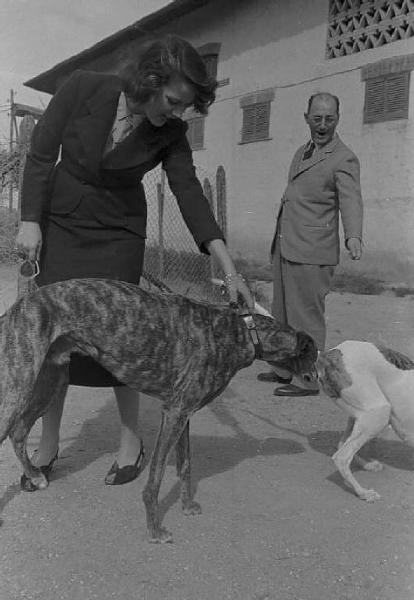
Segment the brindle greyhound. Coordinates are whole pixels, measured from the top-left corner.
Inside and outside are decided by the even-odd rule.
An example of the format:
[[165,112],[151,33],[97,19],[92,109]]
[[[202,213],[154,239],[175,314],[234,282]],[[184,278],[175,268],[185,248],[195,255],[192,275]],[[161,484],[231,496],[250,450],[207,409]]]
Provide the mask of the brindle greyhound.
[[119,381],[145,393],[156,396],[162,401],[162,418],[150,465],[148,481],[143,492],[150,541],[161,542],[171,541],[171,534],[161,526],[158,504],[158,496],[169,453],[176,446],[177,470],[181,483],[181,502],[185,514],[198,514],[201,506],[192,499],[190,472],[189,417],[218,396],[237,372],[259,358],[269,363],[288,366],[294,371],[310,370],[317,356],[316,346],[310,336],[262,315],[242,317],[238,311],[226,306],[213,306],[171,294],[151,293],[129,283],[96,279],[74,279],[44,287],[18,301],[0,320],[0,443],[9,435],[28,481],[38,490],[47,487],[48,481],[40,469],[33,466],[28,457],[26,447],[27,437],[34,423],[58,397],[67,391],[70,354],[74,352],[90,356],[113,374]]

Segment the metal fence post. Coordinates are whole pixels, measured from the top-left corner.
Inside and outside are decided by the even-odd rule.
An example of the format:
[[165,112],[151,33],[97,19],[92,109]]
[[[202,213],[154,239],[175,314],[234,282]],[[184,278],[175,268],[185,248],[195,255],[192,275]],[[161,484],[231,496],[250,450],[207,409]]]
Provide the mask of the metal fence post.
[[165,190],[165,171],[161,168],[161,176],[160,181],[157,185],[158,216],[158,276],[162,279],[164,275],[164,212]]
[[[18,193],[18,212],[19,224],[21,219],[21,197],[23,173],[26,160],[26,156],[30,146],[31,137],[35,124],[35,119],[30,115],[26,114],[21,121],[19,129],[19,175],[18,180],[19,184]],[[33,280],[28,280],[21,277],[19,272],[18,276],[17,289],[17,297],[20,298],[26,293],[30,293],[36,289],[36,285]]]

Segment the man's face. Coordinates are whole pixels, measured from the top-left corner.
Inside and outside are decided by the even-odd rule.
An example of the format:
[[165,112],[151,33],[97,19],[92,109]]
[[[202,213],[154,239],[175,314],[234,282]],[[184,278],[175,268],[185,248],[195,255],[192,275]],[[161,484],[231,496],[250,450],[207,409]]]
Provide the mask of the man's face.
[[334,135],[339,119],[339,115],[337,111],[336,103],[334,99],[329,97],[316,97],[312,102],[311,107],[308,113],[305,113],[305,120],[310,129],[312,139],[316,146],[321,147],[325,145],[331,141]]

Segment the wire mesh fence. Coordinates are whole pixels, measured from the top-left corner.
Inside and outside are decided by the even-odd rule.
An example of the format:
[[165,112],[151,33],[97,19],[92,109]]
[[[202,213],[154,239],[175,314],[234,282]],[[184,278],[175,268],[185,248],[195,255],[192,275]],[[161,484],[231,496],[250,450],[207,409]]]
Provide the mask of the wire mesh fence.
[[[176,200],[169,187],[162,170],[159,168],[146,175],[144,185],[146,192],[148,213],[147,220],[147,239],[143,275],[140,284],[148,289],[169,290],[198,300],[216,303],[224,301],[219,288],[212,283],[212,277],[223,277],[208,255],[201,253],[183,220]],[[19,219],[17,210],[11,210],[7,207],[0,207],[0,263],[12,265],[19,259],[14,245]],[[206,183],[212,206],[214,201],[214,186],[204,171],[200,170],[199,177]],[[19,297],[28,291],[26,281],[19,277]],[[32,282],[29,287],[34,290]]]
[[[200,300],[218,302],[222,300],[219,288],[212,283],[212,278],[222,276],[208,255],[200,252],[184,222],[177,203],[169,187],[164,174],[161,168],[157,168],[146,175],[143,181],[146,193],[148,209],[147,224],[147,240],[143,273],[144,285],[155,285],[159,281],[173,291]],[[197,177],[203,182],[206,195],[214,211],[215,187],[211,177],[202,168],[197,168]]]

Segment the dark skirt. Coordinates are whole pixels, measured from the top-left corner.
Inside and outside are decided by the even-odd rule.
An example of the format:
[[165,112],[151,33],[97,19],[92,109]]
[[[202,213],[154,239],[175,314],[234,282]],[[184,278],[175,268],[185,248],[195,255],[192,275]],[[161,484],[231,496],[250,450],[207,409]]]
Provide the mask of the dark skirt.
[[[106,226],[101,223],[83,219],[75,213],[70,215],[60,216],[51,215],[42,223],[43,243],[40,259],[40,273],[36,280],[37,285],[42,286],[56,282],[74,278],[105,278],[125,281],[135,284],[139,283],[143,265],[145,246],[145,239],[122,227]],[[74,385],[94,387],[111,387],[124,385],[91,358],[75,354],[71,356],[70,371],[70,384]]]

